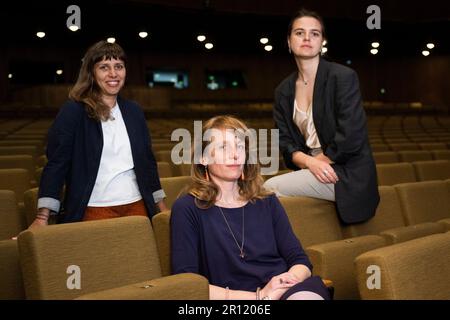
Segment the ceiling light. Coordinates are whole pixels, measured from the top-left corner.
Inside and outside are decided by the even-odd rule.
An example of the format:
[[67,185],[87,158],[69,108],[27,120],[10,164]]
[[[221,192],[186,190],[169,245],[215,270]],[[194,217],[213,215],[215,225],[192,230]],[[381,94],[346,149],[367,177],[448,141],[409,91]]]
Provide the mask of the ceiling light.
[[148,35],[148,33],[144,31],[140,31],[142,32],[138,32],[140,33],[138,34],[140,38],[144,38],[143,39],[147,37]]
[[71,31],[75,32],[79,30],[79,27],[76,25],[70,25],[69,28]]
[[108,39],[107,37],[107,42],[110,43],[115,43],[116,39],[113,37],[109,37]]
[[44,33],[46,32],[39,31],[41,32],[37,32],[36,35],[38,38],[44,38],[46,34]]
[[264,48],[264,50],[268,51],[268,52],[272,51],[273,48],[272,45],[266,45]]
[[371,48],[370,52],[372,55],[376,55],[378,53],[378,49],[374,49],[376,48],[372,49]]
[[373,48],[378,48],[380,45],[380,43],[378,42],[372,42],[371,45]]
[[13,74],[11,73],[8,74],[8,79],[12,79],[13,78]]
[[201,42],[205,41],[206,40],[206,36],[202,35],[198,35],[197,38],[198,41]]
[[328,50],[328,48],[326,47],[322,47],[321,51],[324,55]]
[[428,49],[433,49],[435,47],[434,43],[429,43],[426,45]]
[[205,48],[209,50],[213,48],[213,44],[211,43],[206,43],[205,46]]
[[57,76],[58,75],[62,75],[63,74],[63,70],[59,69],[57,70],[56,71]]
[[260,38],[260,43],[263,44],[267,44],[269,41],[269,39],[265,37],[261,37],[263,38]]
[[427,56],[431,53],[427,50],[423,50],[422,53],[423,56]]

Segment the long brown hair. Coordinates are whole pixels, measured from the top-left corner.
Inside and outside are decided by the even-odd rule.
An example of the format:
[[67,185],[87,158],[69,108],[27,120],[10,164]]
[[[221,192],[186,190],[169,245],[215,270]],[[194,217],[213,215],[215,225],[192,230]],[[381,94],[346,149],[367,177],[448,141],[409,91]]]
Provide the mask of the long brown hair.
[[124,51],[118,44],[105,41],[99,41],[90,47],[87,51],[82,60],[82,63],[77,81],[69,93],[69,98],[79,102],[83,103],[89,116],[99,121],[106,120],[110,117],[110,107],[104,103],[101,97],[101,92],[95,80],[94,73],[94,68],[96,63],[106,59],[106,60],[115,59],[121,60],[126,64],[126,56]]
[[[200,146],[201,150],[197,150],[197,152],[193,152],[193,160],[191,172],[192,178],[192,182],[187,189],[187,193],[195,197],[195,202],[198,207],[206,209],[213,206],[219,193],[219,187],[211,180],[206,180],[206,172],[207,168],[200,162],[200,159],[194,159],[194,155],[198,154],[202,155],[204,150],[210,142],[203,140]],[[240,199],[252,202],[257,199],[261,199],[272,193],[263,189],[263,179],[260,173],[260,167],[258,163],[249,163],[249,143],[248,138],[245,141],[246,158],[243,170],[244,176],[244,181],[240,177],[238,181]],[[210,129],[229,129],[247,131],[247,126],[240,120],[231,116],[222,115],[211,118],[204,124],[202,133]]]

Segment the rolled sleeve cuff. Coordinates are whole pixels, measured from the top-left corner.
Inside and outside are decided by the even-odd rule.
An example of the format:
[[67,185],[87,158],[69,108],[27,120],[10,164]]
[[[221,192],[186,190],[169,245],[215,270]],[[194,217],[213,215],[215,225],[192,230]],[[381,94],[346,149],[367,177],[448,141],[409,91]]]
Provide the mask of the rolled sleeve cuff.
[[159,189],[161,190],[158,190],[154,192],[153,193],[154,202],[157,203],[164,199],[165,197],[166,199],[166,195],[163,189]]
[[47,208],[51,210],[49,211],[59,212],[60,208],[60,201],[56,199],[47,197],[43,197],[45,198],[39,198],[38,201],[37,209],[42,208]]

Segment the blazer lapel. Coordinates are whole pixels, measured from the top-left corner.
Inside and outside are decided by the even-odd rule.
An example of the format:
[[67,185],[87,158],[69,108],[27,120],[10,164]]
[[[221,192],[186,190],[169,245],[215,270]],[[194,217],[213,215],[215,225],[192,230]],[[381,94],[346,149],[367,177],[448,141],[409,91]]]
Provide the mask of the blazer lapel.
[[325,92],[327,79],[328,69],[328,62],[322,58],[320,58],[318,68],[314,85],[313,102],[313,119],[316,130],[317,133],[322,146],[323,146],[322,129],[324,113],[325,113]]

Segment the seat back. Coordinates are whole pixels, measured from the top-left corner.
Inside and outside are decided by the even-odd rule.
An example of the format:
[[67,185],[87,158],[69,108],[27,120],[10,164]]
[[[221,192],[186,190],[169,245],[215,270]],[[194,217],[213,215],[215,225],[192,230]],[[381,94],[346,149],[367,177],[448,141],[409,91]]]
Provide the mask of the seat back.
[[373,152],[373,154],[374,160],[376,164],[392,163],[396,163],[399,161],[397,153],[392,151],[389,151],[385,152]]
[[446,150],[448,149],[446,144],[442,142],[429,143],[429,142],[427,143],[419,143],[421,149],[426,150]]
[[342,239],[343,237],[334,202],[306,197],[280,197],[279,199],[287,214],[293,230],[295,234],[305,248],[311,245],[323,243]]
[[4,240],[0,242],[0,300],[17,300],[25,298],[25,293],[23,285],[22,276],[20,267],[17,240]]
[[413,163],[414,168],[418,181],[437,180],[444,180],[450,178],[450,161],[446,160],[437,160],[433,161],[422,161],[424,162],[419,161]]
[[[450,259],[450,232],[433,235],[370,251],[363,254],[356,258],[355,263],[359,291],[362,299],[389,299],[398,300],[409,299],[446,300],[450,299]],[[380,289],[370,289],[367,284],[369,275],[367,271],[370,266],[379,266],[380,282]]]
[[435,150],[431,151],[432,154],[434,159],[437,160],[450,160],[450,150]]
[[385,185],[389,186],[401,183],[413,182],[417,181],[416,178],[413,166],[409,163],[393,163],[391,164],[377,164],[376,166],[378,182],[379,186]]
[[170,227],[170,221],[171,211],[165,211],[153,216],[152,221],[153,229],[155,234],[155,238],[159,254],[161,266],[161,271],[163,276],[167,276],[171,274],[171,257],[170,250],[171,246]]
[[401,184],[394,186],[399,197],[406,224],[409,225],[413,225],[425,222],[433,222],[450,217],[450,189],[444,181],[427,181],[423,182]]
[[372,145],[371,143],[371,148],[373,152],[386,152],[390,150],[388,145],[386,144],[373,143]]
[[10,155],[8,156],[0,156],[0,169],[4,169],[21,168],[27,170],[29,178],[29,180],[35,183],[35,164],[34,159],[32,156],[28,155]]
[[[20,258],[27,299],[71,299],[85,294],[153,279],[161,276],[161,272],[158,254],[152,229],[148,218],[140,216],[132,216],[120,218],[55,225],[27,230],[21,233],[18,238]],[[70,286],[80,284],[80,290]]]
[[413,143],[390,143],[389,145],[392,151],[398,151],[415,150],[420,150],[420,148],[417,144]]
[[167,177],[171,177],[173,176],[172,169],[169,163],[168,162],[158,161],[157,163],[158,173],[160,178]]
[[34,220],[36,216],[37,210],[38,192],[38,188],[34,188],[27,190],[24,194],[24,205],[25,213],[26,225],[29,226]]
[[36,146],[0,146],[0,156],[13,155],[29,155],[33,157],[34,158],[38,156]]
[[23,230],[26,228],[26,224],[25,219],[19,210],[17,202],[15,193],[10,190],[0,190],[0,240],[6,240],[16,236]]
[[190,184],[191,180],[191,176],[180,176],[178,177],[174,177],[162,178],[160,179],[161,185],[166,195],[165,202],[169,209],[170,208],[183,190]]
[[409,150],[407,151],[399,151],[398,154],[400,161],[403,162],[424,161],[428,161],[433,160],[432,155],[429,151],[421,150]]
[[15,192],[18,203],[23,202],[23,196],[25,191],[31,188],[31,180],[30,182],[28,171],[24,169],[0,169],[0,189],[7,190],[11,190]]
[[403,216],[399,198],[394,187],[390,186],[380,186],[378,188],[380,196],[380,202],[377,208],[375,216],[368,221],[358,224],[354,224],[346,226],[343,226],[343,232],[346,238],[373,234],[376,235],[383,231],[394,228],[405,226],[405,222]]

